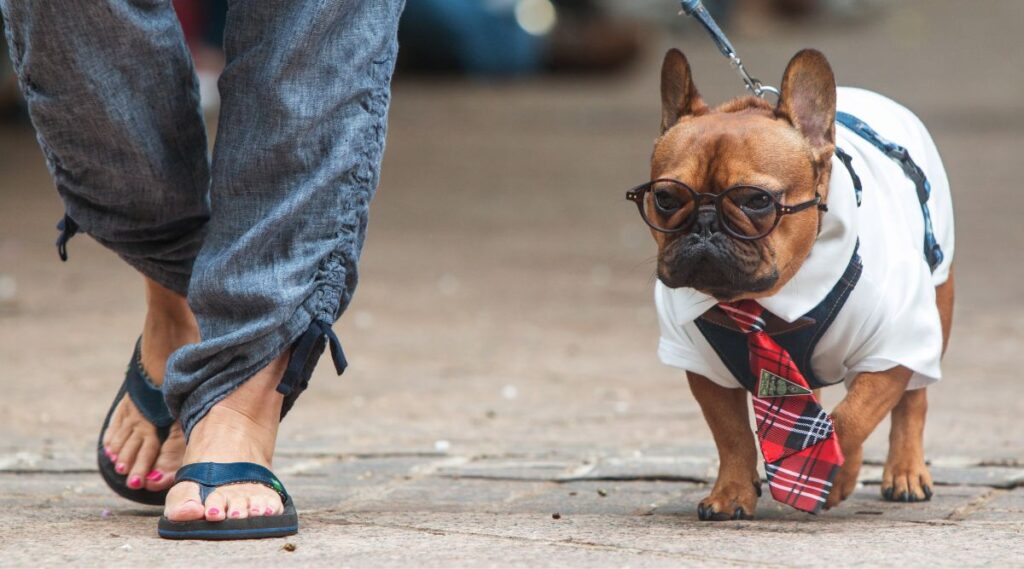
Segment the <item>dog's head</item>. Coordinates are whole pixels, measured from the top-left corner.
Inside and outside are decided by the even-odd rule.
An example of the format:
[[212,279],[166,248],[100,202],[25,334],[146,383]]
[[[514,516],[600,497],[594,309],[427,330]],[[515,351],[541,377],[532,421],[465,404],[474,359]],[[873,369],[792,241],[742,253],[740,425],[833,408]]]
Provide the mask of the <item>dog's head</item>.
[[[787,65],[777,106],[755,97],[739,98],[715,108],[708,108],[695,88],[688,62],[679,50],[670,50],[664,60],[661,79],[662,133],[655,145],[651,166],[651,180],[671,179],[681,182],[696,192],[697,199],[679,184],[653,184],[642,206],[648,218],[679,224],[682,229],[674,234],[651,230],[658,245],[658,278],[669,287],[691,287],[723,301],[770,296],[786,284],[807,258],[819,230],[821,210],[815,206],[779,216],[775,203],[788,206],[812,202],[817,196],[826,201],[835,134],[836,90],[834,74],[822,53],[811,50],[799,51]],[[766,189],[774,201],[762,192],[743,190],[729,193],[714,206],[713,197],[738,186]],[[745,232],[754,235],[768,228],[770,222],[774,229],[760,239],[741,239]]]

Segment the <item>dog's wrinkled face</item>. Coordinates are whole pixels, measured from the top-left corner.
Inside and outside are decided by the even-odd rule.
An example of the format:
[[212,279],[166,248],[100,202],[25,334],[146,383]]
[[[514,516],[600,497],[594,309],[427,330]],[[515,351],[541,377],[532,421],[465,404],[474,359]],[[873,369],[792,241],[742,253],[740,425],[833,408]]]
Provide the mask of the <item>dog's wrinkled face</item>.
[[[656,141],[651,168],[651,179],[676,179],[700,193],[716,194],[736,185],[754,185],[775,193],[783,204],[792,205],[813,199],[817,193],[826,200],[834,144],[835,82],[830,66],[819,52],[808,50],[798,53],[789,63],[782,84],[780,100],[776,107],[754,97],[737,99],[712,110],[705,105],[694,86],[687,61],[681,52],[672,49],[666,56],[662,71],[662,136]],[[781,217],[778,226],[767,237],[752,241],[739,240],[723,230],[710,206],[704,206],[691,227],[683,233],[667,234],[651,230],[659,248],[657,276],[667,287],[691,287],[723,301],[774,295],[793,275],[809,254],[818,232],[821,213],[815,207]],[[644,204],[648,215],[655,215],[653,197]]]

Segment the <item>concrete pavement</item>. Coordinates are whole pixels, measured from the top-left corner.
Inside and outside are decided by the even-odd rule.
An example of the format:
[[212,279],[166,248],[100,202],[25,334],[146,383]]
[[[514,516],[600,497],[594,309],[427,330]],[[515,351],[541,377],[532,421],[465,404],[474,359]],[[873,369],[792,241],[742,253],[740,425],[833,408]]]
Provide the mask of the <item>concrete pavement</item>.
[[[811,519],[762,499],[757,522],[697,523],[694,509],[714,474],[714,445],[680,373],[659,365],[654,352],[658,333],[651,300],[654,247],[623,190],[647,177],[647,161],[658,122],[657,68],[664,46],[682,46],[694,65],[697,85],[712,102],[740,93],[734,73],[699,32],[664,39],[637,70],[619,78],[551,78],[500,84],[412,79],[397,81],[384,179],[374,207],[357,300],[336,328],[353,365],[339,380],[324,365],[283,426],[277,470],[298,501],[303,529],[296,538],[232,544],[166,543],[155,536],[156,511],[122,501],[108,491],[94,470],[92,446],[142,321],[141,285],[133,272],[86,237],[72,240],[68,264],[58,262],[52,244],[61,209],[29,129],[0,130],[0,275],[0,390],[0,566],[226,566],[262,564],[289,566],[877,566],[1024,566],[1024,398],[1020,397],[1019,355],[1024,323],[1020,174],[1024,78],[1022,45],[1015,38],[1024,3],[996,0],[968,13],[955,0],[899,2],[880,21],[841,27],[772,29],[735,40],[754,74],[775,83],[793,52],[812,45],[829,55],[841,83],[877,89],[913,108],[931,128],[951,176],[958,215],[956,322],[943,382],[933,389],[926,448],[939,486],[931,504],[893,505],[879,500],[877,481],[887,445],[884,426],[868,443],[862,489],[838,510]],[[838,401],[842,389],[826,392],[826,401]]]

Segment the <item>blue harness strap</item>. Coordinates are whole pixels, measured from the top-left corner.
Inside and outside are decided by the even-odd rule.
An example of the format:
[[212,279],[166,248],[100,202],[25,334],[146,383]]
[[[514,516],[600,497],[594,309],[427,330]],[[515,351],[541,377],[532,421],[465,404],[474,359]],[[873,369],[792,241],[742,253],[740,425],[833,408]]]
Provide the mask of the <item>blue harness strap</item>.
[[[906,148],[884,138],[863,121],[853,115],[841,111],[836,113],[836,121],[874,146],[899,164],[905,174],[915,185],[922,212],[924,223],[924,253],[932,272],[943,262],[944,255],[935,237],[929,210],[927,203],[930,197],[931,186],[924,172],[911,157]],[[837,155],[850,167],[843,155],[849,158],[844,151],[841,155],[837,150]],[[860,179],[855,178],[855,188]]]
[[219,487],[233,484],[250,483],[261,484],[277,492],[281,497],[283,505],[287,505],[290,498],[283,485],[270,470],[258,464],[246,462],[226,463],[203,462],[186,465],[180,468],[175,475],[176,482],[190,481],[200,485],[200,497],[203,505],[211,493]]
[[852,156],[847,153],[841,148],[836,145],[835,150],[836,155],[844,165],[850,176],[852,181],[855,193],[856,201],[858,207],[862,206],[862,198],[863,186],[860,178],[857,174],[852,164],[853,160]]

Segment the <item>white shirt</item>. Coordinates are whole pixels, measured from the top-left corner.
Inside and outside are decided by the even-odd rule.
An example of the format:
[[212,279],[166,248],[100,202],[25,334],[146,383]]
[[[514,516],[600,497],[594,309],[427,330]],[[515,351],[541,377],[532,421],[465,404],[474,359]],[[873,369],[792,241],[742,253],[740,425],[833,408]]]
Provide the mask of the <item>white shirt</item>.
[[[805,264],[777,294],[758,300],[768,311],[791,323],[821,303],[845,271],[859,237],[863,272],[847,301],[817,345],[810,361],[815,375],[827,383],[848,382],[861,372],[885,371],[901,364],[914,372],[908,389],[924,387],[941,378],[942,334],[934,288],[947,280],[954,251],[953,213],[948,180],[936,148],[923,123],[907,109],[877,93],[853,88],[838,88],[838,109],[859,117],[883,137],[904,146],[929,179],[932,188],[928,205],[936,239],[944,254],[944,262],[932,273],[923,254],[924,222],[915,187],[897,163],[868,142],[841,125],[836,125],[836,144],[853,157],[853,167],[863,184],[862,205],[858,208],[851,178],[842,162],[834,157],[828,198],[829,211],[823,216],[821,231]],[[728,389],[741,387],[693,322],[716,303],[713,298],[690,288],[670,289],[658,280],[654,290],[661,331],[658,353],[662,363],[705,376]]]

